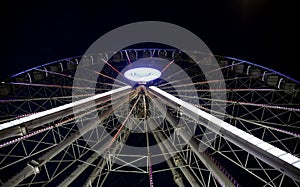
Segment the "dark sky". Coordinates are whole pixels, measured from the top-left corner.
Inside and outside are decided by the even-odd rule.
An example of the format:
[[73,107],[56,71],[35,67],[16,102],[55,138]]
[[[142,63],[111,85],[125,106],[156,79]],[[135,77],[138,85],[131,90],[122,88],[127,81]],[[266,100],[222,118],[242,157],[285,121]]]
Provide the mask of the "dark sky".
[[195,33],[207,44],[214,54],[218,54],[237,57],[270,67],[295,77],[296,73],[280,60],[280,44],[281,37],[280,28],[282,24],[279,13],[281,3],[271,0],[243,0],[211,1],[203,3],[202,1],[180,1],[169,3],[164,3],[156,1],[141,1],[137,2],[125,1],[121,3],[110,0],[96,3],[85,1],[76,2],[68,1],[12,1],[8,4],[1,5],[1,36],[1,79],[32,67],[63,58],[83,54],[88,47],[98,38],[105,33],[119,26],[138,21],[153,20],[174,23]]

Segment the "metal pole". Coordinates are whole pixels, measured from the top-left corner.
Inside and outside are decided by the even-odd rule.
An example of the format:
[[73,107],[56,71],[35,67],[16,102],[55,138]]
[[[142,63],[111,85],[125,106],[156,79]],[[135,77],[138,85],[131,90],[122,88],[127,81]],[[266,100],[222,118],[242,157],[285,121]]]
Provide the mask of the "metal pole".
[[[191,149],[197,156],[205,166],[212,174],[221,185],[222,186],[234,187],[235,185],[228,178],[214,163],[205,153],[199,151],[199,147],[195,140],[191,139],[190,140],[190,136],[184,129],[184,128],[177,126],[177,123],[175,119],[167,112],[166,113],[166,118],[172,126],[176,129],[175,133],[182,137],[185,142],[191,147]],[[153,99],[152,100],[153,102],[156,107],[163,113],[164,109],[162,105],[157,101]],[[150,93],[150,95],[149,96],[153,98]]]
[[[28,165],[21,171],[16,175],[5,183],[2,185],[6,187],[11,187],[15,186],[28,177],[39,172],[35,172],[35,170],[38,171],[40,167],[50,160],[56,155],[63,150],[73,142],[77,139],[81,137],[83,135],[78,131],[73,133],[62,142],[60,143],[48,152],[37,159],[38,161],[36,166]],[[96,127],[100,121],[101,120],[97,120],[92,123],[90,123],[83,128],[81,132],[83,133],[83,134]],[[112,108],[105,115],[104,114],[102,119],[104,119],[109,116],[109,112],[113,112]]]
[[[98,118],[95,119],[97,120],[92,121],[86,125],[78,131],[73,133],[63,141],[61,142],[56,146],[48,152],[37,159],[37,161],[32,161],[32,163],[37,163],[35,164],[29,164],[22,170],[16,175],[10,179],[5,183],[1,186],[10,187],[12,187],[17,185],[22,181],[31,175],[39,173],[40,169],[40,167],[50,160],[56,155],[63,150],[73,142],[84,134],[93,129],[96,128],[99,123],[100,123],[110,115],[114,112],[114,108],[111,107],[106,111]],[[120,102],[114,107],[119,107],[126,102],[126,100],[124,100]],[[136,93],[133,95],[136,96]]]
[[[190,104],[175,97],[156,87],[152,86],[150,88],[160,99],[165,100],[169,102],[176,103],[181,106],[181,112],[192,118],[197,121],[202,125],[223,137],[246,151],[280,171],[295,180],[300,182],[300,160],[299,158],[264,141],[246,132],[241,130],[234,126],[226,122],[221,120],[214,116]],[[184,133],[182,129],[179,131]]]
[[[110,142],[111,141],[108,141],[100,147],[101,148],[96,151],[99,151],[92,154],[85,162],[78,166],[76,170],[57,186],[62,187],[69,186],[81,173],[91,165],[88,165],[92,163],[100,156],[99,153],[98,152],[101,152],[101,153],[105,151],[105,149],[109,146]],[[123,130],[121,134],[118,136],[122,136],[124,132],[125,139],[126,138],[130,135],[129,134],[127,131]],[[113,151],[116,151],[116,149],[122,146],[123,146],[122,142],[117,142],[115,146],[113,147],[117,148]],[[102,161],[105,163],[106,163],[104,160]],[[101,169],[102,171],[102,168],[98,168]],[[91,182],[93,181],[88,181]]]
[[[168,140],[164,138],[163,137],[162,133],[158,131],[153,131],[153,135],[154,135],[156,142],[157,140],[158,145],[162,152],[168,165],[171,169],[172,175],[173,173],[173,178],[176,184],[180,187],[184,186],[182,179],[182,178],[176,170],[172,161],[167,157],[166,153],[171,152],[176,152],[175,148],[174,148]],[[176,155],[177,159],[175,160],[174,158],[175,165],[179,167],[179,168],[187,179],[188,179],[188,182],[194,187],[200,187],[194,177],[187,168],[183,166],[183,161],[179,155]],[[151,120],[153,119],[148,119],[149,121],[149,126],[155,127],[155,121]],[[166,142],[162,143],[164,139],[165,141]]]
[[50,109],[34,114],[4,123],[0,125],[0,139],[3,139],[18,135],[26,135],[23,133],[28,131],[37,127],[59,119],[65,116],[68,116],[75,113],[82,111],[95,105],[95,103],[100,102],[111,97],[112,94],[119,94],[119,97],[123,95],[128,94],[128,90],[132,87],[126,86],[120,88],[103,93],[70,103]]
[[92,172],[91,175],[89,175],[88,179],[86,181],[83,186],[86,187],[92,186],[93,181],[95,180],[97,176],[99,176],[102,171],[104,168],[106,164],[104,157],[103,159],[102,157],[100,161],[99,161],[97,165]]
[[[101,173],[107,162],[105,162],[105,158],[104,157],[98,162],[97,166],[94,169],[91,174],[86,181],[83,186],[86,187],[90,186],[97,177]],[[130,133],[129,131],[124,131],[124,138],[120,141],[122,142],[117,142],[113,150],[115,151],[113,153],[114,155],[117,150],[118,149],[122,149],[123,145],[124,143],[125,145],[126,140],[128,137]],[[129,121],[130,124],[133,121]],[[119,135],[122,136],[122,134]],[[88,163],[90,163],[89,161]]]

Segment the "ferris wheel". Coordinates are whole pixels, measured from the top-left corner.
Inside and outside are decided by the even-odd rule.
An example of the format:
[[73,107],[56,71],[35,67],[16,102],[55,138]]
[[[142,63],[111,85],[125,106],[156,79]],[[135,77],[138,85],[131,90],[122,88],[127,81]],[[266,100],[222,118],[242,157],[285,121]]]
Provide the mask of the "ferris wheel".
[[231,57],[219,56],[193,51],[181,51],[176,49],[154,48],[142,48],[72,57],[41,65],[15,75],[0,84],[0,186],[7,186],[181,186],[300,186],[300,94],[299,90],[300,82],[273,70],[253,63]]

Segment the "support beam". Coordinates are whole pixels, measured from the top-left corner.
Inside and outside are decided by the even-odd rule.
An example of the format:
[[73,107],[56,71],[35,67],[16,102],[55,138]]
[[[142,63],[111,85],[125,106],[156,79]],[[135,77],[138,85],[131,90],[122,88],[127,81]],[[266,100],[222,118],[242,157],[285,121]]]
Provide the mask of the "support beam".
[[[70,145],[77,139],[89,131],[95,128],[105,119],[114,112],[114,109],[123,105],[126,101],[127,100],[121,100],[121,102],[120,102],[114,106],[116,108],[110,108],[106,111],[98,118],[97,118],[86,125],[78,131],[74,132],[63,141],[61,142],[45,154],[40,157],[37,159],[38,165],[39,168],[49,161],[50,160],[56,155]],[[37,170],[30,165],[28,165],[16,175],[3,184],[3,186],[8,187],[12,187],[17,185],[25,179],[30,176],[37,173],[34,172]],[[137,95],[136,93],[131,96],[134,97]]]
[[[276,169],[282,172],[296,181],[300,182],[300,160],[299,158],[268,143],[246,132],[241,130],[234,126],[226,122],[221,120],[214,116],[182,100],[177,98],[170,94],[156,87],[152,86],[151,85],[150,90],[153,94],[161,99],[170,102],[175,103],[181,106],[181,112],[197,121],[202,125],[223,137],[256,157],[270,165]],[[179,131],[182,132],[182,130]]]
[[28,132],[28,131],[37,127],[59,119],[65,116],[68,116],[74,113],[82,111],[95,105],[95,102],[99,102],[109,98],[114,94],[118,94],[120,95],[124,94],[128,94],[128,91],[132,88],[129,86],[125,86],[120,88],[103,93],[99,94],[74,102],[70,103],[44,111],[14,120],[1,124],[0,125],[0,140],[10,137],[18,135],[24,135],[24,132]]
[[[104,152],[106,148],[110,145],[110,141],[108,141],[103,144],[101,142],[102,146],[97,150],[97,152],[93,153],[86,161],[79,166],[78,166],[76,170],[74,170],[72,174],[67,177],[64,181],[57,186],[59,187],[63,187],[68,186],[80,175],[96,160],[100,156],[98,152],[100,152],[100,153]],[[122,142],[117,141],[112,154],[115,154],[115,151],[119,148],[123,146]],[[124,136],[125,140],[129,136],[129,132],[125,130],[123,130],[120,134],[119,136]],[[102,161],[105,163],[106,163],[104,160]],[[103,155],[101,156],[106,156],[104,155]],[[103,169],[101,168],[100,168],[98,169]],[[93,182],[91,181],[90,181],[88,182]]]
[[92,184],[96,178],[100,175],[101,175],[102,172],[106,164],[105,160],[106,159],[102,158],[101,159],[98,163],[96,167],[95,167],[90,175],[86,181],[83,186],[85,187],[89,187],[93,185]]
[[[96,126],[101,122],[97,120],[85,126],[87,128],[82,129],[81,133],[78,131],[73,133],[62,142],[57,145],[52,149],[48,152],[37,159],[39,163],[38,167],[41,168],[44,164],[50,160],[56,155],[63,150],[68,146],[72,144],[76,139],[80,138],[83,134],[96,127]],[[35,171],[33,167],[29,165],[28,165],[16,175],[12,178],[7,181],[3,186],[7,187],[11,187],[15,186],[31,175],[36,174],[34,171]],[[107,115],[103,115],[104,119],[109,116]],[[110,112],[112,113],[113,112],[112,108],[107,114]]]
[[[78,176],[82,174],[83,171],[87,169],[90,165],[91,164],[100,156],[98,152],[96,152],[92,154],[85,162],[81,164],[69,175],[58,185],[58,187],[62,187],[69,186]],[[101,152],[105,151],[106,147],[108,147],[108,146],[110,142],[108,141],[104,143],[97,151]]]
[[[171,169],[172,175],[173,173],[173,178],[176,184],[180,187],[184,186],[183,182],[180,175],[179,174],[174,167],[174,165],[172,161],[168,158],[166,154],[169,152],[171,152],[175,153],[176,151],[175,149],[169,141],[169,140],[165,138],[161,132],[157,131],[152,131],[155,139],[157,141],[158,145],[162,152],[168,165]],[[189,168],[184,167],[184,164],[182,158],[181,159],[180,155],[177,154],[173,157],[177,157],[177,159],[175,163],[179,168],[182,172],[192,187],[200,187],[200,186],[193,175],[188,169]],[[148,125],[152,128],[154,128],[158,126],[154,120],[152,119],[148,119],[149,123]]]
[[[100,174],[103,170],[105,166],[108,163],[105,160],[104,156],[98,163],[97,165],[92,172],[86,181],[83,186],[86,187],[87,187],[91,186],[94,181]],[[127,139],[130,133],[131,132],[127,131],[123,130],[122,132],[123,134],[120,134],[120,137],[123,135],[124,137],[119,139],[121,139],[121,141],[119,142],[117,142],[113,149],[113,150],[112,154],[116,154],[116,153],[118,149],[121,150]],[[130,123],[132,123],[131,119],[129,122]]]
[[[97,165],[92,172],[86,181],[83,186],[86,187],[92,186],[92,184],[96,178],[100,175],[104,168],[107,163],[104,157],[98,162],[98,164]],[[127,139],[130,133],[131,132],[127,131],[125,132],[123,129],[122,133],[124,133],[119,135],[125,137],[121,139],[121,142],[116,142],[118,143],[114,146],[113,151],[111,154],[116,154],[116,153],[119,148],[120,152]],[[129,121],[130,124],[133,121]]]
[[[175,119],[167,112],[166,113],[166,118],[172,126],[176,129],[175,132],[177,135],[181,136],[186,143],[187,144],[191,147],[191,149],[197,156],[205,166],[212,174],[222,186],[230,187],[234,187],[235,186],[221,170],[215,164],[204,152],[199,151],[199,145],[192,139],[189,138],[192,137],[188,134],[184,127],[179,127],[177,124]],[[164,109],[162,105],[158,101],[154,100],[153,101],[154,105],[163,113]],[[167,149],[172,149],[170,145]]]

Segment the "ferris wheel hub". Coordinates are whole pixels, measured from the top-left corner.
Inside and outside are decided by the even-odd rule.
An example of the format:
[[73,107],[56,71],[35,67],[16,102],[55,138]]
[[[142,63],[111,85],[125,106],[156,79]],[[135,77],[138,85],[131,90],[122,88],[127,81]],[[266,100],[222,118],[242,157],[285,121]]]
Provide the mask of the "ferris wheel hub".
[[127,70],[124,74],[125,77],[130,80],[139,83],[146,83],[150,81],[154,80],[160,77],[161,76],[161,72],[158,70],[153,68],[145,67],[137,67],[139,68],[135,68]]

